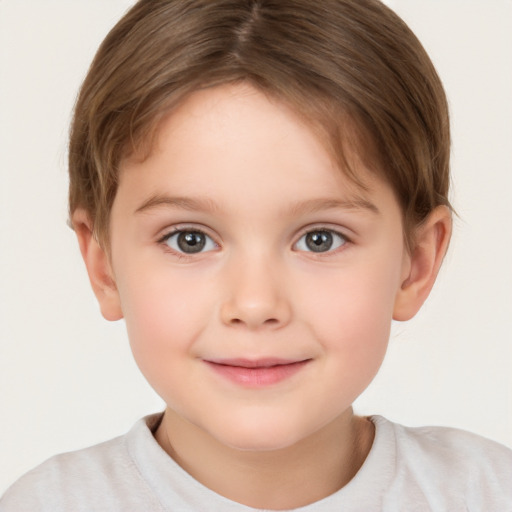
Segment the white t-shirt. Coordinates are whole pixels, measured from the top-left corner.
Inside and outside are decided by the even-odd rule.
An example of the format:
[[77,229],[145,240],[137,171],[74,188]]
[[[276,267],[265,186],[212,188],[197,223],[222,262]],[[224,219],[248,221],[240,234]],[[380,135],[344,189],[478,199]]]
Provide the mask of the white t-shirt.
[[[376,428],[375,439],[367,459],[354,478],[342,489],[320,501],[295,510],[302,512],[363,512],[390,511],[419,512],[427,511],[444,512],[512,512],[512,451],[494,442],[460,430],[436,427],[408,428],[391,422],[382,417],[370,417]],[[224,498],[197,482],[168,456],[154,439],[152,432],[162,416],[155,414],[137,422],[128,434],[90,448],[53,457],[18,480],[0,500],[0,512],[104,512],[170,511],[175,512],[253,512],[257,510]]]

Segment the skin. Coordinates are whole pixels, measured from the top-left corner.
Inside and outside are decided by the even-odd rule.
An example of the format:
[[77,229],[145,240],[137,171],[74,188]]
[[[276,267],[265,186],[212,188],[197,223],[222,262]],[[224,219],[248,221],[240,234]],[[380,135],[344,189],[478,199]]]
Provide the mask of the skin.
[[[201,483],[229,498],[255,508],[291,509],[316,501],[343,487],[362,466],[373,441],[373,424],[354,415],[350,405],[375,377],[385,354],[392,319],[406,320],[416,313],[431,289],[448,243],[451,223],[448,209],[438,207],[417,231],[416,245],[410,252],[405,248],[401,210],[389,185],[369,172],[352,154],[353,163],[369,188],[364,191],[355,187],[336,166],[321,142],[293,112],[246,84],[209,89],[193,94],[163,123],[157,145],[146,161],[125,160],[122,164],[119,187],[112,210],[108,253],[95,242],[86,211],[76,210],[73,220],[92,284],[105,317],[111,321],[124,317],[134,357],[147,380],[166,402],[167,409],[155,437],[168,454]],[[249,376],[246,382],[227,377],[220,362],[242,359],[255,365],[268,358],[279,358],[285,368],[299,366],[283,379],[266,381]],[[184,254],[178,243],[181,230],[205,233],[206,246],[198,253]],[[333,246],[321,252],[312,251],[307,232],[332,236]]]

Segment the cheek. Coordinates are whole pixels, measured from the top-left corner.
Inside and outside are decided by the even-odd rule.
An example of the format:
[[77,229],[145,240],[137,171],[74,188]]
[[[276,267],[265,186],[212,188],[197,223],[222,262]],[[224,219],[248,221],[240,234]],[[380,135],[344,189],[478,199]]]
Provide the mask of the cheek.
[[396,291],[400,268],[395,264],[385,265],[362,261],[360,265],[353,265],[348,269],[326,275],[316,282],[317,293],[304,295],[298,302],[303,304],[302,316],[308,319],[308,328],[312,330],[327,352],[338,354],[337,362],[345,365],[348,371],[356,370],[372,372],[378,368],[384,356],[389,337]]
[[142,372],[150,382],[162,380],[174,365],[179,368],[179,357],[191,353],[196,339],[200,336],[211,310],[210,303],[211,297],[207,290],[198,290],[198,281],[168,270],[160,272],[140,272],[132,277],[126,283],[120,282],[119,290],[132,352],[137,363]]

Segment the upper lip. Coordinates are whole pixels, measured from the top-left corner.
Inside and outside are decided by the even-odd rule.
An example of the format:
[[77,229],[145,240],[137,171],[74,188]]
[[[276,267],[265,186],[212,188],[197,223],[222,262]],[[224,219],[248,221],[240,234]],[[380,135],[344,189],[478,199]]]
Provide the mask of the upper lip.
[[247,359],[243,358],[221,359],[207,359],[206,362],[220,365],[237,367],[248,368],[269,368],[275,366],[288,365],[307,361],[309,359],[291,359],[275,358],[270,358]]

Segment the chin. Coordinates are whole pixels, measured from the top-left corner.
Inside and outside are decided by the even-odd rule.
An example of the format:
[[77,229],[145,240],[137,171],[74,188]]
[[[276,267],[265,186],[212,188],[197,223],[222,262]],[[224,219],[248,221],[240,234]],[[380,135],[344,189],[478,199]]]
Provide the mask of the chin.
[[221,443],[235,450],[244,451],[265,452],[285,449],[294,445],[309,435],[312,432],[300,431],[296,425],[289,421],[260,421],[235,422],[231,423],[230,428],[226,428],[226,424],[218,433],[210,432]]

